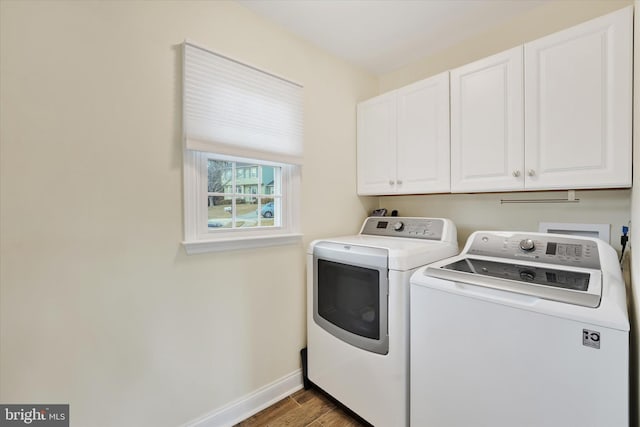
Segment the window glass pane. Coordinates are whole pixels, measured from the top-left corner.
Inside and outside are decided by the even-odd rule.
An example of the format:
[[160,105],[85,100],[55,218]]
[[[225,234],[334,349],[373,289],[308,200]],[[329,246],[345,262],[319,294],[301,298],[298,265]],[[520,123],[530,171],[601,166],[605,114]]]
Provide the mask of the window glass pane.
[[279,167],[267,166],[261,166],[262,183],[261,184],[260,194],[267,195],[278,194],[274,191],[277,184],[275,182],[276,178],[279,179]]
[[252,196],[236,197],[236,227],[240,228],[253,227],[258,227],[258,215],[257,211],[258,205],[258,199]]
[[216,196],[208,195],[208,223],[207,225],[209,229],[228,228],[232,228],[232,200],[230,197],[222,196]]
[[208,159],[208,186],[207,191],[211,193],[232,193],[232,181],[231,176],[232,162],[231,162]]
[[[224,161],[209,159],[207,164],[208,172],[208,178],[207,189],[209,193],[228,194],[233,193],[233,185],[232,174],[233,162]],[[212,194],[208,194],[208,199],[207,203],[208,209],[208,220],[207,225],[209,229],[228,228],[232,228],[232,198],[229,196],[224,196]]]
[[273,226],[275,223],[275,218],[279,211],[275,206],[274,199],[270,198],[261,198],[261,209],[260,207],[261,225],[264,226]]
[[251,181],[251,168],[255,165],[245,163],[236,162],[236,177],[238,184],[242,183],[243,184],[247,182],[247,181]]

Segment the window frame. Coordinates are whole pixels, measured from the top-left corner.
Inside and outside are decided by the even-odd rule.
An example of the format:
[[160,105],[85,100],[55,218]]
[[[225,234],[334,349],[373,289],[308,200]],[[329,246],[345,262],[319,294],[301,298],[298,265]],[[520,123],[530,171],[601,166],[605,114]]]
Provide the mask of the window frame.
[[[300,231],[300,211],[299,207],[300,193],[300,166],[238,157],[184,149],[184,239],[182,243],[188,255],[194,254],[252,248],[266,247],[298,243],[302,238]],[[210,158],[218,160],[281,167],[282,190],[281,201],[281,222],[279,226],[251,227],[243,228],[211,230],[207,225],[208,178],[207,165]]]

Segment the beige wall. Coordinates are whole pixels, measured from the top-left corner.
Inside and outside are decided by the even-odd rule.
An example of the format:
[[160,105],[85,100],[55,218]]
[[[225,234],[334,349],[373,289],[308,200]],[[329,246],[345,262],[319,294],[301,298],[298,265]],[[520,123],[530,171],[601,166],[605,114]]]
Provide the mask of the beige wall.
[[[315,237],[353,232],[377,200],[355,196],[355,103],[376,94],[378,80],[293,37],[235,3],[222,1],[35,2],[0,1],[0,180],[1,184],[0,311],[0,402],[70,403],[73,426],[175,426],[196,418],[299,369],[299,351],[305,344],[305,302],[304,247]],[[186,38],[305,85],[305,151],[307,162],[303,171],[303,244],[270,249],[187,256],[182,247],[181,56],[179,44]]]

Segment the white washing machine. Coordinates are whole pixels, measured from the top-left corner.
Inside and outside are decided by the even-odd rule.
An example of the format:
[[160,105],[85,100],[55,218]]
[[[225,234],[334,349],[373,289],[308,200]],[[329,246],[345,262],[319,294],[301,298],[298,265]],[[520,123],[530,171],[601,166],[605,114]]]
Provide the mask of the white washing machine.
[[456,227],[450,220],[438,218],[371,217],[366,219],[359,234],[314,241],[309,245],[307,267],[308,296],[307,301],[308,377],[313,383],[370,423],[378,427],[396,427],[408,425],[409,278],[418,267],[458,253]]
[[411,279],[411,425],[449,427],[629,427],[629,327],[625,288],[615,251],[600,239],[537,233],[475,232],[469,238],[461,254],[418,270]]

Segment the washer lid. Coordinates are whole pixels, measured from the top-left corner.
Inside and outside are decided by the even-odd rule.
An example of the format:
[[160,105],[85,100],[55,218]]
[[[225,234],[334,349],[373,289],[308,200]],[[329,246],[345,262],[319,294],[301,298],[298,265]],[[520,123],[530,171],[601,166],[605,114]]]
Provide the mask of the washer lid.
[[501,262],[496,259],[460,256],[427,268],[424,274],[428,276],[523,294],[571,304],[594,308],[599,306],[602,295],[602,279],[600,270],[588,269],[563,269],[557,266],[534,263]]

